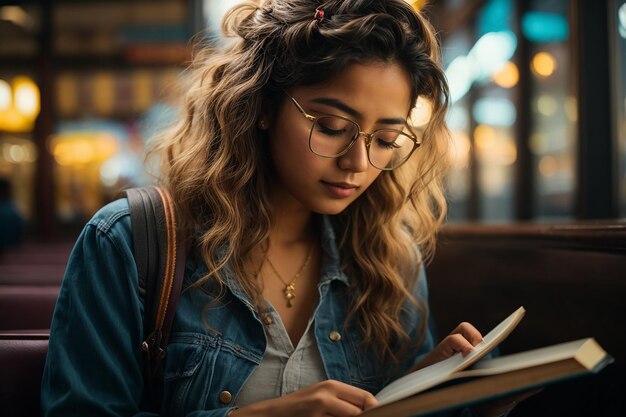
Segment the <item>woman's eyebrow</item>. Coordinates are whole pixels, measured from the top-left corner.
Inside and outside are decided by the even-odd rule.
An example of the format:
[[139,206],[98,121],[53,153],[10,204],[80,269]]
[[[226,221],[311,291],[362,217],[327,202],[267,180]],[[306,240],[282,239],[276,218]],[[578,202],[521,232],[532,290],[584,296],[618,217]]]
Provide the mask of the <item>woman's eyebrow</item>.
[[[360,118],[363,116],[360,112],[341,101],[333,98],[320,97],[311,100],[311,102],[326,105],[337,108],[339,110],[356,118]],[[398,125],[402,125],[406,123],[406,118],[382,118],[377,120],[377,123],[381,124]]]

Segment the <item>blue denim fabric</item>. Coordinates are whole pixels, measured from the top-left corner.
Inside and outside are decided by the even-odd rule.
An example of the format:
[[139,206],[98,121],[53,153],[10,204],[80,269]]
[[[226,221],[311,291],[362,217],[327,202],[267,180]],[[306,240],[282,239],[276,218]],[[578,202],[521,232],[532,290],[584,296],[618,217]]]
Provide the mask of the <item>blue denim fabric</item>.
[[[44,416],[146,416],[155,415],[138,410],[143,388],[141,344],[143,308],[139,298],[137,272],[133,254],[130,218],[127,200],[121,199],[102,208],[84,228],[70,257],[52,322],[49,349],[42,384],[42,408]],[[187,287],[181,295],[163,368],[163,416],[225,416],[234,402],[223,404],[218,397],[222,391],[229,391],[234,397],[262,359],[266,342],[260,316],[238,285],[231,270],[225,272],[226,294],[220,303],[204,309],[213,299],[209,292]],[[321,225],[322,246],[324,255],[319,283],[319,304],[315,314],[315,335],[327,376],[375,393],[396,376],[397,367],[379,362],[372,352],[364,349],[361,337],[354,326],[344,327],[350,293],[349,278],[340,269],[340,259],[330,218],[322,216]],[[206,265],[194,257],[189,257],[186,264],[185,288],[207,272]],[[402,371],[409,369],[421,356],[433,348],[433,336],[428,332],[420,351],[412,353],[401,366]],[[421,317],[415,308],[411,308],[405,318],[407,328],[415,339]],[[423,267],[410,272],[421,275],[416,296],[427,298],[427,290]],[[342,335],[341,341],[333,341],[327,336],[335,330]]]

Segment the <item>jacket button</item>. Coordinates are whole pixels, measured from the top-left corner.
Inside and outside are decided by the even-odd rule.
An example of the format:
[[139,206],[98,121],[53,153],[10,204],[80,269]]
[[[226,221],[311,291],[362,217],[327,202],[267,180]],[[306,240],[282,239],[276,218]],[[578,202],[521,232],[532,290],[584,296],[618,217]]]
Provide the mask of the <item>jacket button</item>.
[[273,324],[273,320],[272,316],[268,314],[263,317],[263,321],[266,325],[270,325]]
[[225,390],[225,391],[220,392],[219,397],[220,402],[223,404],[229,404],[232,400],[232,394],[228,391]]
[[334,342],[337,342],[341,340],[341,335],[340,333],[336,331],[333,331],[329,333],[329,339]]

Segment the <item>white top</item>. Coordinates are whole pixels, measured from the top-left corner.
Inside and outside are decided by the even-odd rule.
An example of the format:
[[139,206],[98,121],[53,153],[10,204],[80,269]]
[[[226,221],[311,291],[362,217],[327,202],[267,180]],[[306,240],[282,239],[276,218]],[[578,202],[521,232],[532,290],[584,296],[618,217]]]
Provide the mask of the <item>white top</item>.
[[240,407],[264,400],[282,396],[327,379],[322,360],[316,341],[314,333],[313,318],[310,319],[307,328],[295,348],[294,348],[280,316],[269,302],[267,302],[269,308],[264,319],[264,327],[267,343],[264,355],[260,364],[246,381],[235,399],[235,405]]

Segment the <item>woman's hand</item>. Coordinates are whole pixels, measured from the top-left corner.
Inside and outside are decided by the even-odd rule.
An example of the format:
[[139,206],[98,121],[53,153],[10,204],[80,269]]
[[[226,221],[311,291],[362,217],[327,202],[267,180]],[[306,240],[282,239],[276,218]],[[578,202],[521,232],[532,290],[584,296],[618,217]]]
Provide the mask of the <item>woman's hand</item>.
[[474,326],[466,322],[461,323],[447,336],[429,353],[422,358],[415,366],[412,371],[420,369],[448,358],[459,352],[464,356],[470,353],[475,345],[482,341],[482,335]]
[[249,416],[260,417],[290,417],[294,416],[303,417],[319,417],[326,416],[341,417],[356,416],[375,405],[377,401],[371,393],[344,383],[333,380],[327,380],[278,398],[262,401],[233,411],[229,417],[245,417]]

